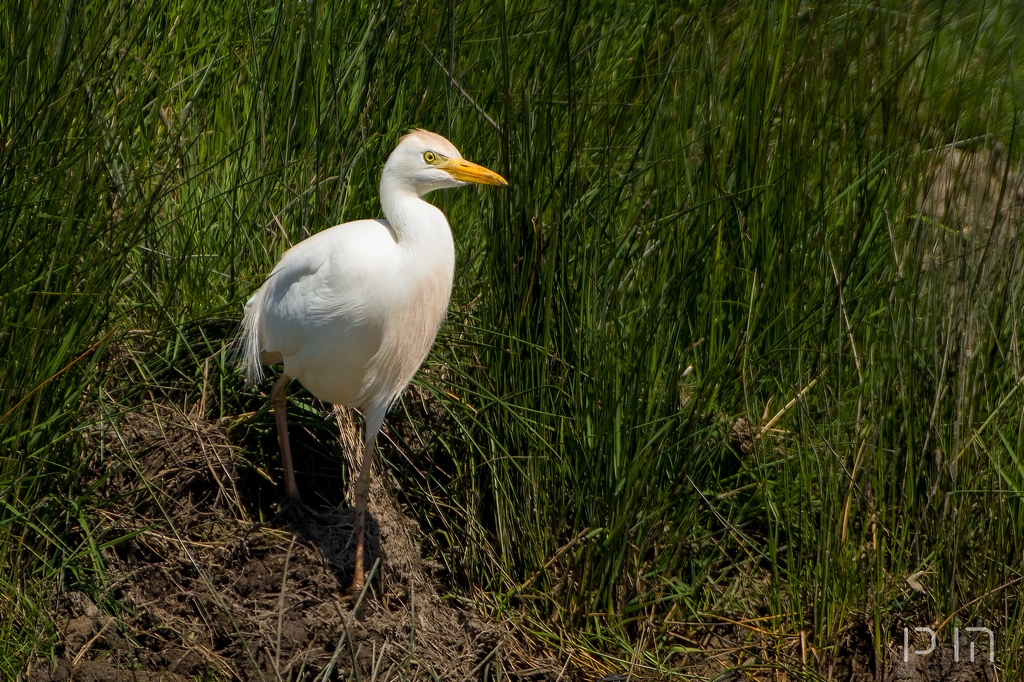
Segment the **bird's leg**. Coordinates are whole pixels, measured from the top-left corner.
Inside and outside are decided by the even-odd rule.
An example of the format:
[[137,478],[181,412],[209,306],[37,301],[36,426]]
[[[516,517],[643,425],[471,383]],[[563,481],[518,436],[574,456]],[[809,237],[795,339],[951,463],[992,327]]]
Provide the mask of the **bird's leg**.
[[295,478],[288,433],[286,409],[287,399],[287,387],[290,377],[283,373],[275,383],[271,391],[271,398],[278,430],[284,471],[286,496],[289,501],[300,501],[300,497]]
[[355,553],[355,562],[353,580],[349,588],[349,594],[354,595],[363,589],[365,582],[364,576],[365,538],[365,526],[367,502],[371,475],[375,440],[383,419],[383,412],[378,415],[375,411],[367,414],[365,419],[364,450],[359,474],[354,487],[355,519],[353,532],[356,544]]
[[297,526],[299,536],[308,541],[317,536],[316,526],[308,523],[308,518],[320,519],[319,515],[304,504],[299,494],[295,477],[288,432],[286,411],[288,375],[282,374],[271,389],[271,400],[279,435],[285,482],[285,490],[286,496],[278,512],[267,523],[259,522],[253,525],[248,534],[266,525],[284,524]]
[[249,530],[247,535],[266,525],[274,525],[283,521],[287,523],[296,522],[299,526],[300,530],[305,537],[310,537],[311,533],[305,523],[304,517],[312,512],[302,502],[295,479],[288,432],[286,411],[288,375],[282,374],[272,387],[271,394],[271,403],[273,407],[278,430],[285,480],[286,498],[277,514],[267,522],[257,522]]
[[358,593],[364,586],[365,523],[367,500],[373,456],[373,441],[368,440],[365,444],[360,472],[355,485],[355,511],[354,536],[356,541],[354,574],[352,583],[349,589],[350,593]]

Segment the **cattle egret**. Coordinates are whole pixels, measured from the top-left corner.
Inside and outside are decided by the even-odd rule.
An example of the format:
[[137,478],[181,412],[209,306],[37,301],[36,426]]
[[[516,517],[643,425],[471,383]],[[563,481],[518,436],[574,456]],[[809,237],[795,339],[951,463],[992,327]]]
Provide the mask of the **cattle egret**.
[[365,424],[362,461],[355,487],[355,566],[352,593],[364,587],[364,534],[366,505],[375,439],[390,405],[397,398],[426,358],[447,309],[453,280],[455,257],[453,239],[445,214],[422,198],[431,191],[473,183],[508,186],[499,174],[463,159],[453,144],[437,134],[417,129],[403,137],[387,160],[380,179],[380,200],[386,220],[356,220],[324,230],[288,249],[259,290],[246,303],[242,328],[243,364],[250,383],[263,377],[263,364],[284,363],[284,371],[270,392],[279,435],[288,504],[301,501],[294,475],[286,420],[286,386],[294,377],[316,397],[330,403],[355,407],[363,413]]

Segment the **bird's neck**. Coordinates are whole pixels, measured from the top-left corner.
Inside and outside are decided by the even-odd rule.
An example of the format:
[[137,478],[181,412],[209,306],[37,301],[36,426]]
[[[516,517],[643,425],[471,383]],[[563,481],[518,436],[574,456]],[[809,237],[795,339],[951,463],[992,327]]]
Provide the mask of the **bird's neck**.
[[403,183],[381,179],[380,196],[383,211],[400,245],[421,249],[444,248],[453,249],[452,237],[447,220],[443,212],[417,195],[415,191]]

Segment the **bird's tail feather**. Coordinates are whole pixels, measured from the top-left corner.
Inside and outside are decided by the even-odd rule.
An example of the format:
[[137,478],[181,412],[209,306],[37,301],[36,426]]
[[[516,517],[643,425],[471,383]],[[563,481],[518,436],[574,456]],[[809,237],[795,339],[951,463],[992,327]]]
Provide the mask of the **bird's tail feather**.
[[256,385],[264,376],[263,365],[261,361],[261,337],[260,312],[262,311],[265,288],[261,287],[246,303],[239,336],[239,347],[237,357],[237,362],[244,371],[247,383]]

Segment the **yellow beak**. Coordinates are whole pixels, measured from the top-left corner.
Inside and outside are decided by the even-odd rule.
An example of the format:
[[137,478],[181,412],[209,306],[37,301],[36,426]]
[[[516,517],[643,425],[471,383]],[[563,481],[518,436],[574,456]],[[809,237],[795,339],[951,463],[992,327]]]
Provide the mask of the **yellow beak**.
[[445,159],[439,166],[450,174],[454,179],[464,182],[501,186],[508,186],[508,182],[500,175],[484,167],[462,159]]

